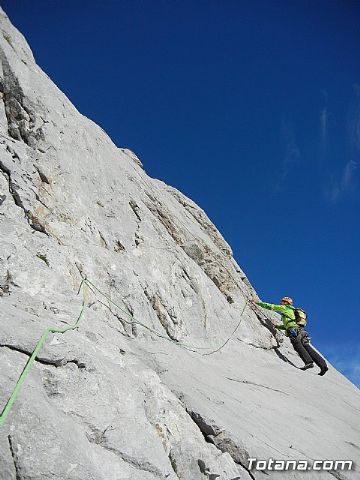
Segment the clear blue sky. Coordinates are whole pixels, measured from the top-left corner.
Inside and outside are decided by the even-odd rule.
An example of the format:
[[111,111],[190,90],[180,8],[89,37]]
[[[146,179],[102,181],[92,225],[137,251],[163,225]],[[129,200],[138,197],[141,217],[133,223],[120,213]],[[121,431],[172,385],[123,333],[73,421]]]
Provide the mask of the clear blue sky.
[[117,145],[134,150],[141,159],[148,174],[176,187],[193,199],[205,210],[233,248],[234,255],[263,300],[277,303],[281,295],[289,295],[310,314],[309,328],[314,344],[351,380],[360,385],[360,91],[360,3],[355,1],[255,1],[75,0],[1,0],[1,5],[27,39],[39,64],[81,112],[103,127]]

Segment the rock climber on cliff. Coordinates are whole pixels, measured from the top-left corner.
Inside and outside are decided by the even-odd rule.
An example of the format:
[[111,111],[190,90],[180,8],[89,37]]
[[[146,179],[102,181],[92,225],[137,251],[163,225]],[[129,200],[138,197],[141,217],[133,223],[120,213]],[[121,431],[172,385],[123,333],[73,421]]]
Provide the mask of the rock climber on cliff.
[[318,375],[322,376],[327,372],[328,368],[326,362],[309,344],[309,338],[303,326],[299,325],[296,320],[295,309],[293,306],[293,300],[289,297],[282,297],[280,305],[263,302],[252,299],[252,303],[257,305],[263,308],[281,313],[282,324],[278,325],[274,325],[276,329],[285,330],[286,337],[288,336],[295,350],[303,361],[305,365],[300,370],[306,370],[313,367],[314,362],[319,366],[320,370]]

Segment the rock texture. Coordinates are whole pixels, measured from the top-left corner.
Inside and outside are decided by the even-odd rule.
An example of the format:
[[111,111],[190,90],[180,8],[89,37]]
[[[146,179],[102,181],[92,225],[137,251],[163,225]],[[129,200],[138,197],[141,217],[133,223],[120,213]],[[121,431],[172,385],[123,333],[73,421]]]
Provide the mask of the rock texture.
[[[116,147],[102,129],[80,114],[36,64],[26,41],[10,22],[5,13],[0,11],[0,398],[2,409],[45,327],[63,327],[77,320],[83,299],[77,292],[83,274],[108,297],[84,285],[85,311],[77,330],[49,335],[0,433],[0,480],[156,480],[223,480],[275,478],[305,479],[303,472],[248,472],[248,458],[269,459],[358,459],[360,450],[359,390],[332,367],[325,377],[295,369],[302,364],[282,335],[275,333],[271,321],[277,317],[253,310],[246,302],[253,290],[244,273],[234,260],[229,246],[202,210],[182,193],[146,175],[139,159],[129,150]],[[307,479],[360,479],[357,465],[352,472],[306,472]]]

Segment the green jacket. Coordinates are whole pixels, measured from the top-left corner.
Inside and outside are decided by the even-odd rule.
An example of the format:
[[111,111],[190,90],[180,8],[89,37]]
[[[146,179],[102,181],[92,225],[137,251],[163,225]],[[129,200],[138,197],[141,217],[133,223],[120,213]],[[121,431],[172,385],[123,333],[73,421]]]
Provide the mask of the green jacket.
[[256,302],[259,306],[269,310],[275,311],[281,313],[281,319],[283,323],[282,325],[275,325],[275,328],[283,330],[287,330],[292,327],[299,327],[295,320],[294,306],[286,305],[279,305],[263,302]]

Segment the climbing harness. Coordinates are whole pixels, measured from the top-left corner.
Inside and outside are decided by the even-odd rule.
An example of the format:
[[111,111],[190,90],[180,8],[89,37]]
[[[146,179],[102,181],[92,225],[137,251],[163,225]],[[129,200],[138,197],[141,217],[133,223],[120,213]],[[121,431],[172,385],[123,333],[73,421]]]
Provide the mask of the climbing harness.
[[[44,330],[34,350],[25,365],[10,396],[7,401],[0,415],[0,427],[4,424],[24,382],[29,374],[29,372],[35,360],[47,337],[51,333],[58,333],[62,334],[68,331],[77,329],[84,313],[85,307],[87,303],[87,292],[85,287],[95,294],[97,293],[104,297],[108,302],[127,315],[131,321],[123,320],[130,325],[138,324],[160,338],[170,341],[183,348],[203,356],[213,354],[221,350],[231,339],[239,327],[241,323],[245,309],[248,303],[247,298],[241,312],[239,321],[234,330],[224,343],[214,350],[202,354],[199,350],[207,350],[211,347],[198,347],[185,344],[172,339],[163,335],[159,332],[143,323],[135,319],[133,315],[113,301],[107,294],[103,292],[92,282],[88,278],[82,274],[82,279],[77,293],[83,292],[83,297],[80,312],[74,324],[68,326],[63,328],[49,327]],[[112,311],[110,306],[97,299],[97,301],[110,310],[113,315],[115,315]]]

